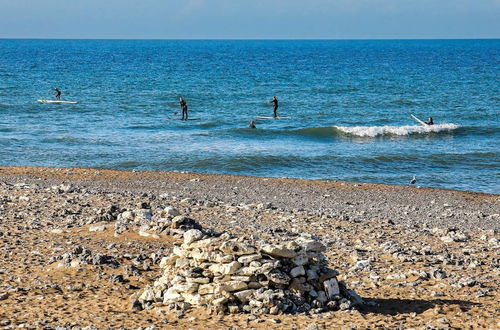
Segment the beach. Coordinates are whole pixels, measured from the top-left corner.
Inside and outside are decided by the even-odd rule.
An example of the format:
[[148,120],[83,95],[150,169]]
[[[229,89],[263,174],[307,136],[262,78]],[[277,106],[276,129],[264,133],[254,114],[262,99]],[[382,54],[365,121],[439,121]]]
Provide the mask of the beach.
[[[153,171],[126,171],[98,169],[0,166],[0,326],[11,329],[20,326],[31,328],[80,328],[88,326],[99,328],[222,328],[342,329],[383,327],[388,328],[499,328],[498,313],[500,198],[494,194],[427,188],[349,182]],[[324,252],[330,267],[338,271],[338,278],[363,298],[364,304],[347,310],[270,315],[234,314],[210,314],[208,309],[196,307],[182,312],[173,311],[159,303],[149,309],[139,310],[132,305],[133,298],[160,277],[160,261],[171,254],[174,244],[182,241],[182,237],[155,230],[152,223],[168,207],[175,208],[182,215],[194,220],[205,229],[261,240],[289,239],[305,233],[315,237],[327,248]],[[118,223],[125,213],[148,209],[150,225],[120,227]],[[86,262],[65,260],[83,250],[91,257]]]

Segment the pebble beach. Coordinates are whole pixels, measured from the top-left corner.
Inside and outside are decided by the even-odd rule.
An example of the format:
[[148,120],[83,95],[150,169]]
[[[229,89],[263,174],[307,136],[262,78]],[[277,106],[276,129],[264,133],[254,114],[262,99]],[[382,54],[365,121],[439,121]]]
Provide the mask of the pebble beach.
[[[93,169],[25,167],[0,167],[0,327],[11,329],[19,327],[56,329],[103,328],[152,329],[159,328],[194,329],[212,327],[220,329],[241,328],[326,329],[381,328],[498,328],[499,238],[500,199],[498,195],[426,188],[355,183],[155,171],[125,171]],[[290,313],[271,308],[271,313],[245,312],[242,301],[237,301],[224,311],[185,302],[182,308],[153,299],[145,303],[144,293],[159,280],[167,262],[179,247],[186,247],[186,234],[174,228],[175,219],[180,216],[220,238],[231,237],[238,242],[288,242],[307,239],[320,247],[324,264],[337,273],[335,280],[361,299],[353,305],[348,297],[333,303]],[[263,248],[258,251],[260,257],[285,264],[283,257]],[[298,281],[305,272],[298,266],[291,271],[290,277]],[[317,266],[304,266],[306,270]]]

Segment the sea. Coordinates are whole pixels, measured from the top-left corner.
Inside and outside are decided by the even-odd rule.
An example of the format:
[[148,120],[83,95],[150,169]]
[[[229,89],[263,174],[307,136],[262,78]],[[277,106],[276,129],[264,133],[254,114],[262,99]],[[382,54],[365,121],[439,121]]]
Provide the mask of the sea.
[[[128,170],[152,170],[231,174],[265,177],[283,177],[405,185],[415,176],[416,186],[452,189],[500,194],[500,40],[123,40],[22,40],[0,39],[0,165],[110,168]],[[39,103],[39,99],[53,100],[55,86],[62,91],[62,100],[79,101],[75,104]],[[280,119],[261,119],[257,116],[273,117],[271,98],[278,97]],[[180,96],[187,101],[190,120],[181,121]],[[413,119],[410,113],[424,120],[432,116],[435,126],[423,126]],[[248,128],[251,120],[255,121],[256,129]]]

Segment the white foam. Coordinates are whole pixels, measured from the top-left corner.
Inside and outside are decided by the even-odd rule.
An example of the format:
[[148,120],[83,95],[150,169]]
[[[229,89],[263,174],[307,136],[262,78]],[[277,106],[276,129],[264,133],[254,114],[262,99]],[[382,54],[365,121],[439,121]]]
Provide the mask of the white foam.
[[340,126],[334,126],[343,132],[353,135],[364,137],[374,137],[384,135],[392,135],[405,136],[413,134],[423,134],[432,132],[436,132],[451,131],[460,127],[454,124],[437,124],[439,125],[421,126],[423,125],[409,126],[356,126],[352,127]]

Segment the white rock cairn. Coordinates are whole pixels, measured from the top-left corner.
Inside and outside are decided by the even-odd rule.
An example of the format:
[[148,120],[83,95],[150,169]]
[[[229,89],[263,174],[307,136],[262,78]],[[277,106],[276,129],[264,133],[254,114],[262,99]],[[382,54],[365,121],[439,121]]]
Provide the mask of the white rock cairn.
[[327,267],[326,257],[322,254],[327,248],[308,234],[294,240],[283,242],[252,241],[248,239],[236,238],[227,233],[217,236],[198,229],[185,230],[183,243],[174,245],[171,254],[161,260],[162,275],[150,286],[132,296],[132,306],[147,309],[157,306],[167,306],[174,310],[186,310],[192,307],[206,307],[215,313],[235,313],[272,314],[327,311],[331,310],[348,309],[363,303],[361,298],[352,290],[348,290],[343,282],[337,280],[337,272]]

